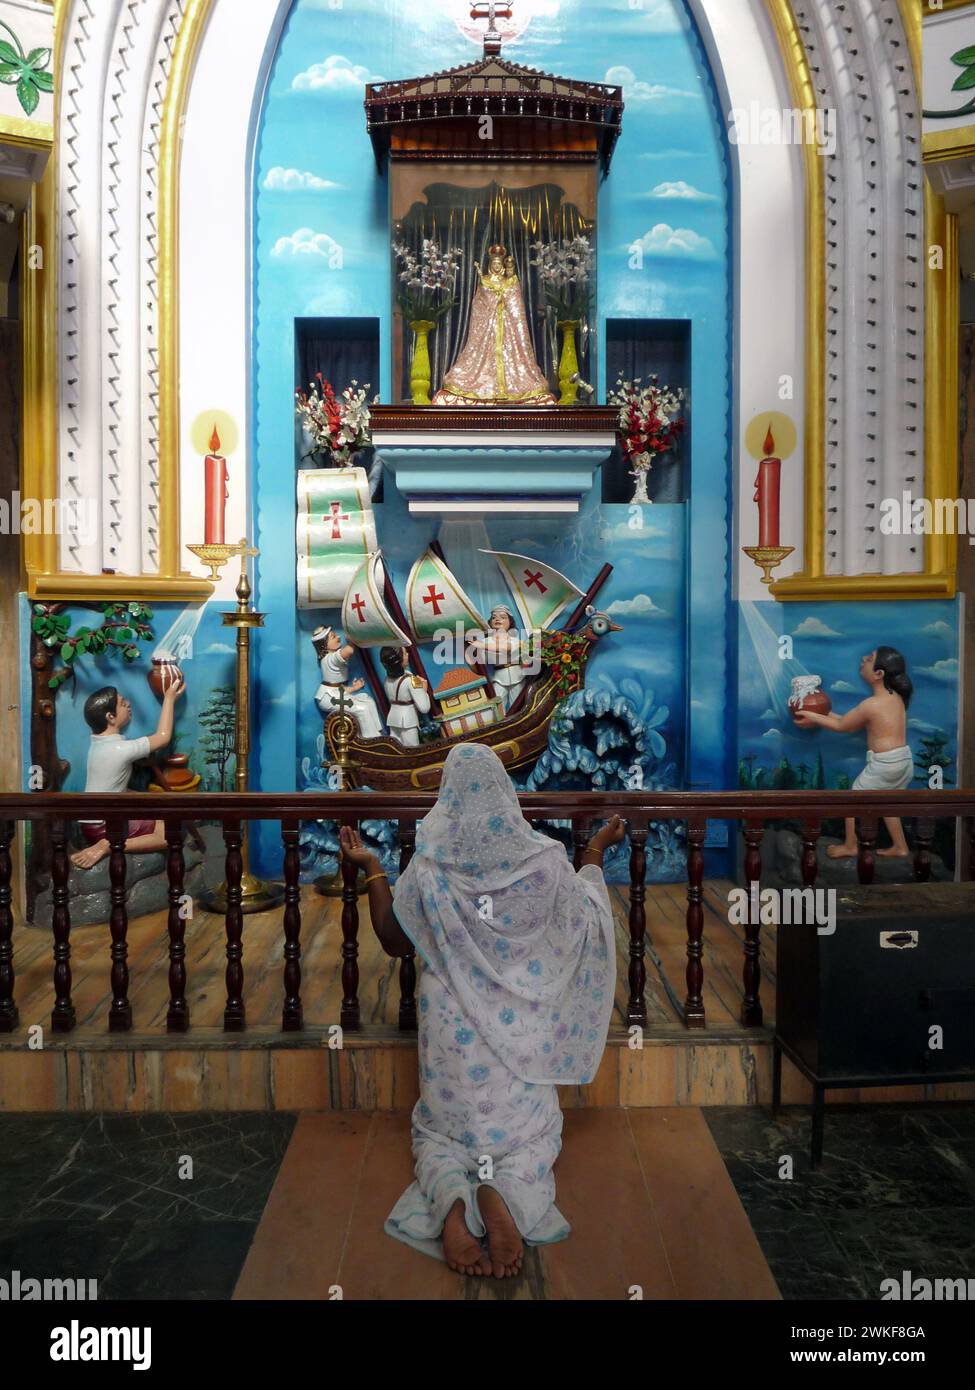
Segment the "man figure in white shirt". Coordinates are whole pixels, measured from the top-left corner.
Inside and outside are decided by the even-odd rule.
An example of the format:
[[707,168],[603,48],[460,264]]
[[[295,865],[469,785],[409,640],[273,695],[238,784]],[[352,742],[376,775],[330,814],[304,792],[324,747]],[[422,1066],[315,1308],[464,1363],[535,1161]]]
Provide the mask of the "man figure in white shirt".
[[429,714],[431,706],[428,681],[411,673],[408,668],[406,648],[385,647],[380,650],[380,659],[386,672],[384,688],[390,702],[387,724],[391,737],[407,747],[417,747],[419,743],[420,714]]
[[[130,740],[124,737],[122,731],[131,721],[132,706],[114,687],[105,687],[88,696],[84,708],[84,717],[92,732],[88,759],[85,791],[114,794],[127,790],[132,764],[169,744],[172,738],[175,701],[184,693],[185,686],[182,678],[165,689],[157,731],[152,735]],[[163,820],[133,820],[128,823],[125,853],[149,853],[166,850],[166,840]],[[71,856],[71,863],[78,869],[90,869],[110,853],[105,821],[81,820],[80,827],[89,847]]]

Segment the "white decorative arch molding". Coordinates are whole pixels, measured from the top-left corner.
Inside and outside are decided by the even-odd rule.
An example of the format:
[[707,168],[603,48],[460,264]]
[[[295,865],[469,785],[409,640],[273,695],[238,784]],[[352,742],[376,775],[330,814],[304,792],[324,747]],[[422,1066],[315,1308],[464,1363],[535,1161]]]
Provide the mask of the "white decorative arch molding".
[[152,133],[152,110],[165,92],[172,49],[183,13],[181,0],[75,0],[62,18],[61,117],[58,135],[60,265],[58,340],[60,495],[96,500],[98,525],[90,536],[73,526],[61,539],[60,567],[63,572],[96,575],[106,571],[150,575],[158,570],[158,481],[152,448],[151,399],[142,381],[153,343],[155,274],[144,274],[144,184],[154,182],[159,143]]
[[918,494],[924,489],[924,214],[920,150],[920,115],[906,36],[896,0],[848,0],[840,6],[825,0],[793,0],[793,11],[803,37],[818,104],[836,110],[838,126],[835,152],[826,155],[826,502],[825,568],[828,575],[920,573],[924,566],[923,544],[918,536],[882,535],[878,526],[882,498],[899,497],[903,487]]

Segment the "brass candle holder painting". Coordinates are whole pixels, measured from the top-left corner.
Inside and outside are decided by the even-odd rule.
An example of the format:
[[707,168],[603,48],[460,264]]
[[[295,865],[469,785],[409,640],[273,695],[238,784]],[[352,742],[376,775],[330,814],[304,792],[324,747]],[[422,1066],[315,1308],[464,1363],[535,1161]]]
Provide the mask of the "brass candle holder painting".
[[230,471],[226,457],[234,452],[238,441],[238,430],[235,420],[226,412],[219,409],[200,413],[193,422],[190,433],[194,447],[204,458],[204,541],[186,546],[209,569],[211,581],[216,582],[224,565],[240,548],[225,541],[226,507],[229,496]]
[[757,503],[759,519],[759,540],[757,546],[741,548],[763,572],[761,582],[766,585],[772,584],[772,572],[794,551],[794,547],[780,545],[780,509],[781,465],[794,451],[797,439],[795,426],[786,414],[775,411],[753,417],[745,435],[745,446],[760,466],[755,480],[753,500]]

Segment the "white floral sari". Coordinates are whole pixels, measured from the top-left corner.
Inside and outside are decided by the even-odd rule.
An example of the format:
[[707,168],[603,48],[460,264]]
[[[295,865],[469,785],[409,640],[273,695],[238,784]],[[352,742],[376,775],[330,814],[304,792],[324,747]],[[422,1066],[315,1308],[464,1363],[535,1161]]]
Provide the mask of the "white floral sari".
[[497,756],[483,744],[462,744],[448,754],[437,804],[419,826],[415,856],[396,886],[393,910],[423,962],[418,998],[420,1091],[411,1126],[417,1177],[386,1219],[386,1232],[441,1259],[443,1219],[458,1197],[464,1202],[467,1225],[476,1236],[485,1234],[474,1192],[483,1181],[499,1190],[527,1244],[547,1243],[567,1237],[570,1228],[555,1205],[553,1164],[561,1148],[562,1117],[555,1085],[586,1083],[595,1077],[605,1046],[615,987],[615,946],[612,913],[600,870],[590,865],[575,873],[561,845],[531,828],[523,818],[513,786]]

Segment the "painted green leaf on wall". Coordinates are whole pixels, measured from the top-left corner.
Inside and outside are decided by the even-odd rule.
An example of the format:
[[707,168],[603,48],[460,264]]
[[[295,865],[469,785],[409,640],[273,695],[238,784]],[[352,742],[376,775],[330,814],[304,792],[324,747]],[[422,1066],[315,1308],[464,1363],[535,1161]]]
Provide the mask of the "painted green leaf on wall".
[[41,93],[53,93],[53,76],[47,69],[52,57],[52,49],[41,46],[25,53],[16,35],[9,25],[0,20],[0,27],[8,33],[12,42],[0,38],[0,83],[16,86],[18,100],[27,117],[33,115],[39,103]]

